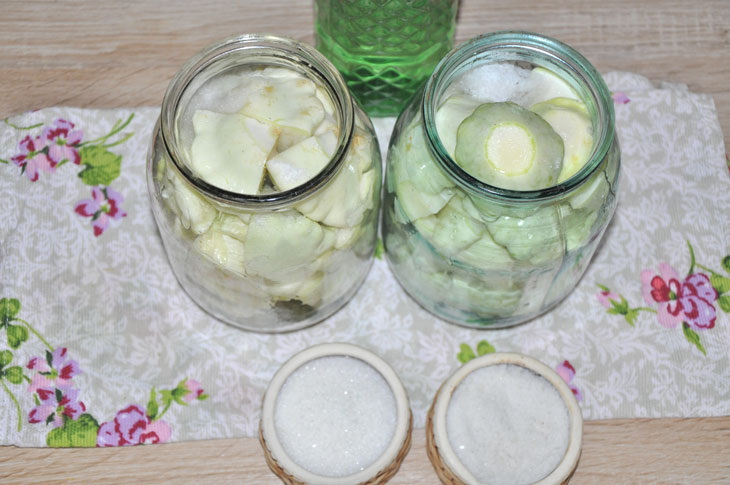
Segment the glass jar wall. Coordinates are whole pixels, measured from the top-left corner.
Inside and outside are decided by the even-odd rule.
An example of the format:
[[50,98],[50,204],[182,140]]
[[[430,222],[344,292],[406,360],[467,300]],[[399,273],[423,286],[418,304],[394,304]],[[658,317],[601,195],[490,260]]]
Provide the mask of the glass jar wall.
[[[399,117],[391,141],[388,158],[382,232],[390,268],[404,288],[423,307],[447,321],[474,327],[504,327],[524,322],[556,305],[574,288],[586,268],[615,210],[621,157],[614,131],[614,114],[610,94],[601,77],[582,55],[556,40],[525,32],[502,32],[478,37],[460,46],[443,59],[425,85]],[[480,176],[482,167],[464,167],[455,161],[460,152],[486,159],[490,164],[506,151],[513,154],[524,130],[531,141],[524,150],[539,150],[542,134],[524,129],[522,122],[492,122],[489,136],[500,126],[501,144],[487,146],[482,138],[471,140],[463,120],[476,112],[474,98],[488,99],[490,113],[501,111],[530,111],[529,118],[553,109],[585,121],[585,130],[578,141],[561,132],[560,157],[566,154],[544,187],[523,189],[502,171],[496,174],[507,183],[490,185]],[[526,107],[515,107],[509,96],[517,96]],[[571,167],[583,149],[584,164]]]
[[281,332],[302,328],[326,318],[347,302],[362,283],[370,267],[375,246],[381,183],[381,161],[374,131],[368,118],[353,101],[339,72],[313,48],[285,38],[247,34],[209,47],[186,63],[172,81],[166,93],[148,157],[147,175],[154,215],[172,268],[182,287],[198,305],[216,317],[241,328],[264,332]]

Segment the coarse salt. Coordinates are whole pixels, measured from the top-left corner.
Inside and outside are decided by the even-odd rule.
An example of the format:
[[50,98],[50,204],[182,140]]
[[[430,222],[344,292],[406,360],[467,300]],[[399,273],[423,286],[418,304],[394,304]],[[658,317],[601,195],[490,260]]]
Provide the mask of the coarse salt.
[[509,62],[502,62],[482,65],[466,72],[454,83],[454,89],[466,93],[482,102],[499,102],[510,101],[520,104],[530,91],[531,87],[529,81],[530,69],[526,69]]
[[393,438],[396,427],[396,402],[392,391],[383,376],[370,365],[354,357],[342,356],[329,356],[312,360],[299,367],[288,377],[278,394],[274,412],[274,422],[278,439],[290,459],[303,468],[318,475],[330,477],[343,477],[362,471],[377,460],[384,452]]
[[567,408],[559,393],[546,379],[519,365],[500,364],[479,368],[468,375],[456,388],[449,403],[446,416],[446,429],[449,442],[455,454],[467,469],[481,484],[530,484],[541,480],[556,468],[565,454],[569,443],[570,421]]

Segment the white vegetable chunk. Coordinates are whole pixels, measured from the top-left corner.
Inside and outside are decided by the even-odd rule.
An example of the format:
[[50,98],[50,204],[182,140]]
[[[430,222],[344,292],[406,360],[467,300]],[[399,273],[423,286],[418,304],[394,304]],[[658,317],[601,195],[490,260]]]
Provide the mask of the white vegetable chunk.
[[279,133],[273,126],[239,114],[222,114],[198,109],[192,118],[195,134],[191,149],[191,167],[199,176],[212,185],[237,193],[253,195],[258,194],[263,180],[266,159],[274,146]]
[[521,104],[528,107],[540,102],[559,97],[580,100],[578,93],[563,79],[553,72],[541,67],[536,67],[531,71],[527,80],[528,94]]
[[312,81],[303,77],[294,78],[284,77],[261,77],[252,77],[250,82],[246,87],[248,94],[247,99],[241,110],[242,114],[256,119],[262,122],[272,123],[280,127],[286,127],[296,129],[311,134],[324,118],[325,110],[322,104],[316,95],[316,86]]
[[453,158],[456,145],[457,129],[464,119],[471,115],[477,107],[481,104],[480,101],[467,95],[462,94],[449,97],[439,108],[435,116],[435,122],[437,129],[438,135],[444,147],[449,155]]
[[225,234],[214,227],[207,232],[199,236],[195,239],[195,244],[200,252],[204,254],[214,262],[219,265],[231,271],[241,274],[245,274],[244,257],[244,244],[239,240]]
[[332,247],[335,241],[334,234],[325,230],[318,224],[294,211],[253,214],[248,229],[245,245],[246,267],[247,272],[275,280],[283,273],[290,272],[312,263],[323,253]]
[[336,146],[337,138],[333,132],[328,131],[322,134],[310,137],[273,157],[266,163],[266,167],[277,188],[283,191],[299,186],[316,176],[329,162]]
[[167,177],[173,187],[171,199],[175,202],[173,208],[177,212],[183,227],[191,230],[197,234],[201,234],[209,228],[216,216],[217,212],[215,208],[201,195],[195,191],[178,175],[171,168],[167,168]]

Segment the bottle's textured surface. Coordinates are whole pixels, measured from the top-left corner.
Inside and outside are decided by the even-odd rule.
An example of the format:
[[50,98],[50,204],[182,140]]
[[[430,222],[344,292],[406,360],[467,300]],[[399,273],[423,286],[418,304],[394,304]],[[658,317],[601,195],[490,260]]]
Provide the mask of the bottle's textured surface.
[[390,116],[397,115],[410,97],[431,73],[438,62],[453,47],[453,35],[458,1],[452,0],[316,0],[316,22],[317,46],[343,74],[349,87],[370,115],[377,116]]

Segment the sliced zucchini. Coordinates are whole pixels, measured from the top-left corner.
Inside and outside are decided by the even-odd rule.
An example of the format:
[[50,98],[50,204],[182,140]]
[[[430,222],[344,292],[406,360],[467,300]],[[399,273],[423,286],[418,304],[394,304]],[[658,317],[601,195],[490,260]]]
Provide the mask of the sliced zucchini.
[[532,69],[527,80],[528,94],[522,104],[527,107],[554,98],[567,98],[576,100],[580,100],[580,97],[570,84],[554,72],[542,67],[536,67]]
[[331,158],[337,142],[337,138],[331,130],[322,134],[310,137],[273,157],[266,164],[266,168],[277,188],[283,191],[299,186],[316,176],[327,164]]
[[592,124],[589,114],[585,106],[579,101],[567,98],[555,98],[533,105],[530,109],[549,123],[558,135],[563,139],[564,153],[562,168],[558,178],[559,183],[571,177],[581,169],[587,162],[592,152],[593,147]]
[[262,122],[271,123],[280,128],[291,128],[301,130],[311,136],[315,128],[324,120],[325,109],[316,94],[316,85],[310,80],[303,77],[294,78],[285,76],[279,77],[255,76],[245,86],[247,93],[246,100],[240,112],[245,115],[256,119]]
[[185,229],[189,229],[197,234],[201,234],[208,230],[218,213],[216,209],[201,195],[190,187],[188,183],[183,180],[181,176],[178,175],[168,166],[166,174],[172,185],[172,196],[168,199],[173,203],[169,204],[178,215],[181,224]]
[[245,263],[247,272],[277,281],[281,279],[282,275],[299,269],[304,266],[311,264],[323,253],[332,247],[335,241],[334,233],[324,231],[320,225],[294,211],[255,214],[251,218],[245,242]]
[[557,209],[553,206],[548,206],[540,209],[531,215],[523,218],[508,216],[503,216],[486,225],[495,242],[505,248],[514,259],[522,261],[528,261],[533,264],[541,265],[561,258],[564,250],[558,218]]
[[204,110],[197,110],[193,117],[195,136],[191,148],[191,169],[207,182],[218,187],[234,192],[253,195],[258,194],[263,180],[265,162],[275,143],[279,133],[272,125],[240,114],[222,114]]
[[245,274],[244,255],[244,244],[238,239],[229,236],[214,226],[206,232],[196,238],[195,245],[199,251],[218,265],[239,274]]
[[534,113],[511,102],[481,104],[458,128],[455,156],[456,162],[472,175],[485,183],[502,188],[516,190],[535,190],[551,186],[556,183],[562,166],[563,152],[563,141],[547,122]]
[[437,129],[438,135],[444,147],[449,155],[453,158],[456,146],[457,129],[464,119],[471,115],[477,107],[481,104],[480,101],[464,94],[450,96],[438,109],[435,116],[435,122]]

